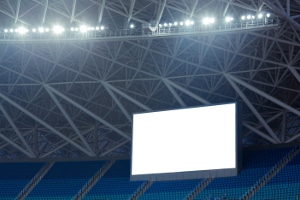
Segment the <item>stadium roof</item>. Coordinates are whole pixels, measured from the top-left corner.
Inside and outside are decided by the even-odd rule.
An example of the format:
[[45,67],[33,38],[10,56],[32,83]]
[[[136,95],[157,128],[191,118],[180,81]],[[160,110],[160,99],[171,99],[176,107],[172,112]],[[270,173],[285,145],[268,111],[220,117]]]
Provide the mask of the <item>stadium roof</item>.
[[[0,5],[0,114],[0,159],[16,160],[30,158],[38,159],[47,158],[93,158],[129,156],[131,149],[131,135],[132,113],[156,110],[161,110],[237,101],[243,104],[243,146],[264,145],[298,142],[300,137],[300,64],[299,38],[300,28],[300,1],[256,0],[110,0],[19,0],[15,1],[1,0]],[[175,22],[187,21],[193,22],[193,26],[184,26],[175,28]],[[205,17],[214,18],[214,24],[206,26],[201,23]],[[51,32],[54,25],[58,31],[63,34],[54,36]],[[68,31],[82,27],[84,34]],[[268,18],[258,18],[260,13],[272,15]],[[225,22],[226,16],[234,19],[229,23]],[[242,19],[242,15],[253,17]],[[90,28],[91,32],[85,32],[85,28]]]

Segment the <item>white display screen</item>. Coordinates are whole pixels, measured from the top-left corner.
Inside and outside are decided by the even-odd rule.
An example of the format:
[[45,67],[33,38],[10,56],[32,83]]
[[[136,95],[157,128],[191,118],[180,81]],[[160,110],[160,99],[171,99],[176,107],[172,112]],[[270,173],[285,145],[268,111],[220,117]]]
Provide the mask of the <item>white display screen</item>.
[[204,170],[237,169],[236,146],[236,103],[217,105],[212,106],[192,108],[164,111],[135,114],[133,116],[132,162],[131,171],[131,175],[134,180],[134,175],[145,175],[184,172],[191,172]]

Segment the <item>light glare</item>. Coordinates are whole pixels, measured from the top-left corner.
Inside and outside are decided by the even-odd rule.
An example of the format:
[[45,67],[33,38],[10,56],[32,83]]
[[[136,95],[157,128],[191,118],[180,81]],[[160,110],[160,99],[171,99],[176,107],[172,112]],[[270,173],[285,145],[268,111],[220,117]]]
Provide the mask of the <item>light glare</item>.
[[55,25],[53,28],[53,32],[56,34],[62,34],[60,33],[64,32],[64,28],[63,27],[59,25]]
[[215,23],[215,19],[210,17],[207,17],[203,19],[202,22],[204,25],[208,25],[213,24]]

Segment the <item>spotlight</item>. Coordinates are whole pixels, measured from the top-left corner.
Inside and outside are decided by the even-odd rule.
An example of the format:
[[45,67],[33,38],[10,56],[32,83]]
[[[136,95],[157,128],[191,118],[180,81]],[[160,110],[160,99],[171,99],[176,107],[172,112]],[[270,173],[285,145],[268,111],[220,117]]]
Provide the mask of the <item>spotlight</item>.
[[247,17],[243,16],[242,15],[241,20],[245,20],[246,18]]
[[41,27],[37,29],[39,30],[38,31],[41,33],[45,32],[45,29],[42,27]]
[[97,26],[96,28],[95,26],[95,30],[97,30],[97,31],[101,29]]
[[50,30],[51,29],[47,28],[46,27],[45,32],[49,32]]
[[190,21],[190,25],[194,25],[194,21]]
[[191,25],[191,21],[190,20],[186,20],[185,22],[185,26],[190,26]]
[[82,33],[86,33],[88,29],[88,27],[84,25],[80,26],[80,32]]
[[267,17],[269,18],[271,15],[270,13],[267,13],[266,16]]
[[248,20],[251,19],[251,15],[247,15],[247,18]]
[[174,22],[174,26],[178,26],[178,22]]
[[164,23],[164,26],[167,27],[169,25],[166,23]]
[[207,25],[215,23],[215,19],[213,18],[207,17],[203,19],[202,22],[204,25]]
[[32,31],[34,33],[37,31],[36,28],[33,28]]
[[4,32],[7,33],[8,31],[8,29],[4,29]]
[[255,16],[253,15],[250,17],[253,19],[255,19]]
[[135,27],[135,25],[134,24],[130,24],[130,29],[136,28]]
[[160,29],[163,25],[161,24],[159,24]]
[[226,20],[224,21],[228,23],[233,21],[233,18],[228,16],[224,19]]
[[70,32],[74,32],[74,28],[72,26],[70,30],[72,31]]
[[169,23],[170,28],[172,26],[174,25],[171,23]]
[[64,28],[63,27],[59,25],[55,25],[53,28],[53,32],[56,34],[62,34],[60,33],[64,32]]
[[180,22],[180,26],[183,26],[185,24],[182,22]]
[[28,31],[28,29],[24,27],[21,27],[15,30],[17,31],[14,32],[18,32],[20,34],[26,34]]
[[263,18],[263,14],[261,13],[260,13],[257,15],[258,19],[259,19]]
[[15,31],[13,29],[9,29],[9,33],[10,31],[11,33]]
[[102,26],[101,25],[100,30],[104,30],[105,28],[106,27]]

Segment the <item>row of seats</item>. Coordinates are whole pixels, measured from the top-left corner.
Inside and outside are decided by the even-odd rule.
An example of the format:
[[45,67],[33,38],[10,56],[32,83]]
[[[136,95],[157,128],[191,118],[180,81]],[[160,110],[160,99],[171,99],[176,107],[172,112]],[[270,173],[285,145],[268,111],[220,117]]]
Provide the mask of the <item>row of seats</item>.
[[[228,199],[238,199],[242,196],[262,177],[285,155],[292,149],[290,148],[254,151],[245,151],[244,156],[243,169],[238,176],[223,178],[215,178],[208,187],[195,197],[196,200],[205,199],[218,199],[226,197]],[[26,199],[32,200],[43,199],[51,199],[55,200],[60,199],[72,199],[77,193],[97,171],[102,168],[107,161],[90,161],[86,162],[56,162],[44,177],[31,192]],[[87,194],[84,199],[90,200],[101,199],[115,199],[117,200],[130,199],[135,192],[146,182],[142,181],[130,181],[130,160],[118,160],[112,166]],[[287,199],[292,199],[300,196],[300,155],[298,155],[275,177],[252,198],[255,199],[274,199],[278,198]],[[7,200],[14,199],[32,178],[46,163],[0,163],[0,200]],[[167,199],[185,199],[198,185],[202,183],[202,179],[194,180],[168,181],[154,182],[151,186],[140,198],[142,200]]]

